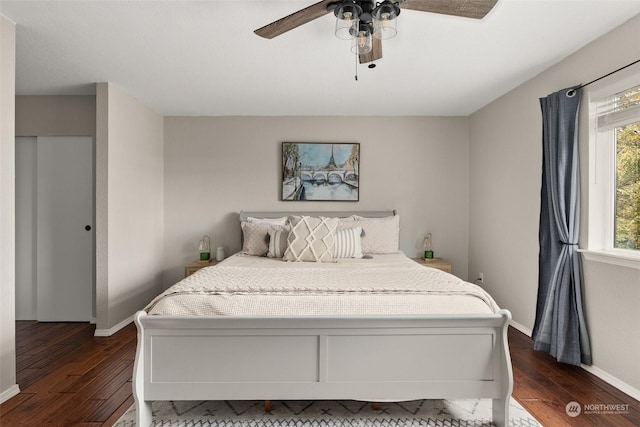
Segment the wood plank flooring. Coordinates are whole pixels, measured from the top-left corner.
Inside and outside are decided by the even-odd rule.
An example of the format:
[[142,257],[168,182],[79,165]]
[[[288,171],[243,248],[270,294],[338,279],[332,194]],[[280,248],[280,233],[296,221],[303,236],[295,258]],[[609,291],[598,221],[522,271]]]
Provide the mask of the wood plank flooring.
[[[108,338],[93,337],[94,325],[79,323],[42,323],[21,321],[16,323],[17,351],[17,381],[22,392],[0,406],[0,425],[4,427],[17,425],[38,426],[48,425],[67,426],[111,426],[133,403],[131,380],[136,343],[136,331],[134,325],[130,325]],[[545,426],[640,426],[640,403],[580,368],[559,364],[547,355],[533,350],[531,339],[510,327],[509,336],[514,372],[514,397]],[[573,400],[583,405],[618,405],[620,414],[604,414],[602,408],[594,406],[591,414],[582,413],[576,417],[568,417],[565,406]]]
[[85,323],[54,323],[16,322],[17,380],[21,393],[0,406],[0,426],[24,425],[35,426],[48,425],[71,426],[111,426],[133,403],[131,380],[136,344],[136,330],[134,325],[130,325],[108,338],[93,337],[95,326]]

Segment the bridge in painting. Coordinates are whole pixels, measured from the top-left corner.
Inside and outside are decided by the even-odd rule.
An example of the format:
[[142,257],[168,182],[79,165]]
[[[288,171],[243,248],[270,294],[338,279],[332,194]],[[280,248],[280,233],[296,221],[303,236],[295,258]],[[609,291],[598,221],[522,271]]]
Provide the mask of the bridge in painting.
[[313,183],[313,185],[337,185],[344,184],[356,189],[358,188],[358,174],[352,169],[319,169],[303,168],[296,171],[297,177],[291,177],[283,181],[283,200],[299,200],[303,191],[303,182]]
[[358,179],[357,174],[353,169],[335,169],[331,170],[325,169],[303,169],[299,170],[301,181],[330,182],[343,182],[350,185],[355,185]]

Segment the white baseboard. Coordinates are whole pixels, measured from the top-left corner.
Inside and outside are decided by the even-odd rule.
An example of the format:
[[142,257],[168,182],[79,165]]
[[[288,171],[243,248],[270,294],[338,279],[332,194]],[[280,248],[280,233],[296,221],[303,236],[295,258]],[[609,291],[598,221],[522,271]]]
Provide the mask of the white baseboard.
[[529,337],[533,336],[532,335],[532,330],[519,323],[512,320],[510,321],[510,326],[512,326],[516,329]]
[[595,366],[581,365],[583,369],[601,379],[614,387],[627,394],[636,400],[640,401],[640,391],[634,387],[615,377],[603,370]]
[[[582,364],[581,367],[588,372],[592,374],[635,399],[640,401],[640,390],[611,375],[605,371],[595,366],[591,365],[591,366]],[[532,330],[512,320],[511,319],[510,325],[524,334],[530,337],[532,336]]]
[[107,337],[111,336],[128,325],[133,322],[134,316],[131,316],[109,329],[96,329],[93,336],[100,337]]
[[19,386],[16,384],[1,393],[0,394],[0,404],[1,404],[7,401],[13,397],[19,394],[20,392]]

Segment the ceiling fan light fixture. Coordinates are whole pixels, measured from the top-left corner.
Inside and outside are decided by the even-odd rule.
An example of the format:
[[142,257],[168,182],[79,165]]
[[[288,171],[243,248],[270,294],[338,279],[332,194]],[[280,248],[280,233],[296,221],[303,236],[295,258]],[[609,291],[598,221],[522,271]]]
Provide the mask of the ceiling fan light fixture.
[[358,55],[362,55],[371,52],[373,43],[372,40],[372,34],[371,29],[369,25],[364,25],[360,27],[360,28],[355,38],[352,39],[351,51]]
[[362,13],[362,8],[349,0],[338,5],[334,10],[334,14],[336,17],[336,21],[335,34],[337,38],[345,40],[353,39],[359,33],[359,20]]
[[374,29],[373,36],[379,39],[389,39],[395,37],[397,34],[397,18],[400,13],[400,9],[397,4],[387,0],[386,0],[376,6],[372,12],[373,24]]

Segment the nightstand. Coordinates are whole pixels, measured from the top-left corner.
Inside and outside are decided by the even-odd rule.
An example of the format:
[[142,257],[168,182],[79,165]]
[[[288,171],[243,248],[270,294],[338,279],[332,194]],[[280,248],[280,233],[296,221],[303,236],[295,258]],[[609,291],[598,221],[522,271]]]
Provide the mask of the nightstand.
[[427,259],[421,258],[411,258],[416,262],[427,267],[434,268],[444,271],[448,273],[452,273],[452,265],[448,262],[440,258]]
[[214,259],[211,259],[207,261],[203,261],[197,260],[185,266],[185,277],[187,277],[194,273],[200,269],[205,267],[212,266],[216,265],[219,262]]

